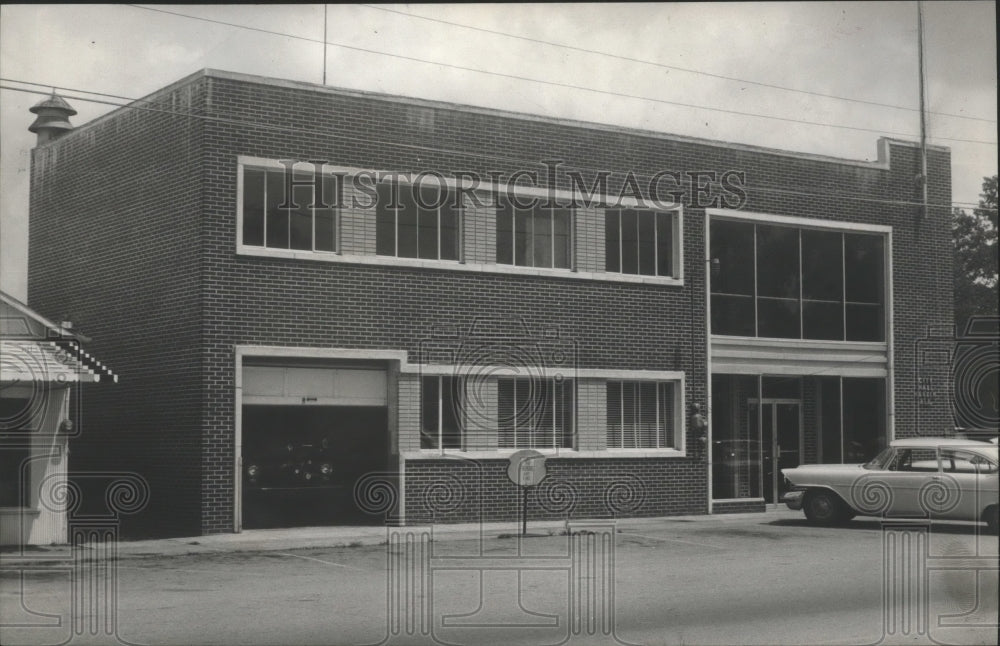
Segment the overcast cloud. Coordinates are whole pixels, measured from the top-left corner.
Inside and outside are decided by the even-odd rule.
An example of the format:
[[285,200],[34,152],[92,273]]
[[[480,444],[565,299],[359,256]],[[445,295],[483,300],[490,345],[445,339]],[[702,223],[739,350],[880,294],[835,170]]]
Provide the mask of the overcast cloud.
[[[383,8],[727,76],[913,108],[918,105],[916,3],[836,3],[577,5],[388,5]],[[0,73],[7,87],[31,88],[19,80],[59,87],[62,94],[80,96],[82,90],[138,98],[205,67],[313,82],[322,79],[322,45],[120,5],[4,5],[0,10]],[[329,5],[329,42],[559,83],[723,109],[871,129],[918,139],[919,113],[789,92],[548,46],[419,19],[359,5]],[[331,46],[327,51],[329,85],[604,123],[856,159],[874,159],[878,134],[702,110],[499,77]],[[925,3],[929,110],[992,119],[988,122],[930,115],[930,136],[997,142],[995,3]],[[20,298],[26,297],[28,155],[36,137],[26,130],[34,118],[27,110],[43,96],[2,89],[0,101],[0,288]],[[187,6],[156,6],[165,10],[321,40],[323,5],[275,6]],[[977,202],[982,177],[997,173],[997,145],[931,139],[952,149],[954,201]],[[110,110],[111,106],[68,99],[79,114],[71,120],[78,126]]]

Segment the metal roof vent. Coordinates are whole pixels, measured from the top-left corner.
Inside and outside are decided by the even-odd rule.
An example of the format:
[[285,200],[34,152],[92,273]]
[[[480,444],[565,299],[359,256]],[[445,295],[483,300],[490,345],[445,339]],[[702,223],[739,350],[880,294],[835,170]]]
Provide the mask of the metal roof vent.
[[28,128],[30,132],[37,133],[36,146],[44,144],[57,138],[64,133],[74,128],[67,118],[78,113],[66,101],[54,93],[28,110],[38,115],[37,119]]

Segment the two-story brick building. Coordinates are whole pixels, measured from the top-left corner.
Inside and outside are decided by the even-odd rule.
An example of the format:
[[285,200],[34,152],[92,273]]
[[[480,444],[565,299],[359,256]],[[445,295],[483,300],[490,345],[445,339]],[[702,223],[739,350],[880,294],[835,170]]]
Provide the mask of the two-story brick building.
[[72,448],[76,469],[125,467],[149,479],[152,497],[134,532],[188,534],[237,531],[242,527],[358,522],[365,512],[391,512],[410,519],[450,522],[517,518],[521,497],[506,473],[511,453],[528,447],[546,454],[547,477],[529,496],[531,518],[645,516],[763,509],[783,488],[777,468],[802,462],[859,460],[894,437],[951,429],[948,392],[928,406],[919,400],[917,343],[930,325],[951,325],[949,151],[932,146],[928,153],[929,210],[920,207],[920,149],[911,142],[880,139],[877,162],[856,161],[206,70],[35,147],[32,162],[29,300],[43,314],[70,314],[122,377],[115,391],[96,393],[83,403],[87,432]]

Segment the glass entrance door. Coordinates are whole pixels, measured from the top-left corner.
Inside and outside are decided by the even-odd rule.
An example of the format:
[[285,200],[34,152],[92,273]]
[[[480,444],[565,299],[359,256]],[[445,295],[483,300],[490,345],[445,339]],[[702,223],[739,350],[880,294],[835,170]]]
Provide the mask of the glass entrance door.
[[797,400],[773,399],[763,399],[760,412],[761,420],[762,474],[762,489],[765,501],[774,504],[787,489],[784,479],[779,470],[798,466],[800,461],[801,402]]

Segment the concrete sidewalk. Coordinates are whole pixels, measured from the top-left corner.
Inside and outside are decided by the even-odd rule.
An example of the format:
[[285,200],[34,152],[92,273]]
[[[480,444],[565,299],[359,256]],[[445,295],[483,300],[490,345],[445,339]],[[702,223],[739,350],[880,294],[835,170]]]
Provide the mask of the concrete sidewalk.
[[[182,538],[120,541],[110,549],[86,545],[90,557],[99,560],[116,557],[122,559],[181,556],[193,554],[281,551],[303,549],[385,544],[389,530],[384,526],[345,526],[247,530],[241,532]],[[607,519],[573,519],[574,525],[615,523],[617,530],[640,529],[647,531],[667,528],[676,523],[723,524],[750,521],[769,522],[780,519],[802,519],[802,513],[781,507],[760,513],[678,516],[649,518]],[[520,523],[510,521],[478,524],[439,524],[432,527],[433,540],[442,541],[493,539],[520,534]],[[70,545],[53,545],[6,548],[0,555],[0,563],[24,565],[64,564],[73,557]],[[528,521],[528,533],[536,535],[558,535],[566,530],[566,520],[552,521]]]

